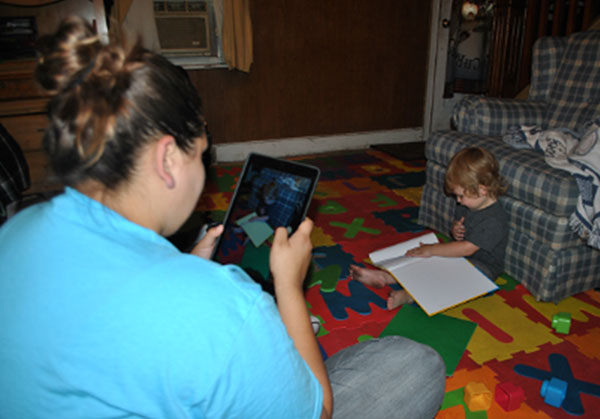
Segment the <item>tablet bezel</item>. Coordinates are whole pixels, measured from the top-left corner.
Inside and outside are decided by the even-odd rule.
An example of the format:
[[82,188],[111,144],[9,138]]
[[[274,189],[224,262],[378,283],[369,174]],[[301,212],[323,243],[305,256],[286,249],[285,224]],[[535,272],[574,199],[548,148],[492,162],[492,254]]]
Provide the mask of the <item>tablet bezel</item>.
[[[222,244],[222,239],[229,225],[236,222],[230,219],[232,214],[235,213],[235,208],[238,203],[238,198],[241,187],[245,182],[250,173],[250,168],[269,168],[284,173],[295,176],[300,176],[309,179],[311,183],[305,196],[301,213],[300,222],[305,218],[310,206],[320,175],[320,170],[314,166],[300,162],[276,158],[253,152],[248,155],[238,179],[235,189],[222,223],[224,227],[223,233],[218,239],[213,250],[211,257],[212,260],[219,262],[216,258],[219,252],[219,249]],[[299,226],[285,226],[292,227],[291,234]]]

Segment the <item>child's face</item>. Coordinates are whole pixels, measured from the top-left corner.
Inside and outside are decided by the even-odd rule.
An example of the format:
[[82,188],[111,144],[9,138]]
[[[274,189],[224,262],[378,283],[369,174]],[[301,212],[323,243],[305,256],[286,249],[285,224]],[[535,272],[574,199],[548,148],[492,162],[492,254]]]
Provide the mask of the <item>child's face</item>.
[[489,197],[487,190],[484,186],[480,185],[479,188],[479,193],[476,195],[469,194],[465,192],[464,188],[460,186],[453,186],[452,189],[454,195],[455,195],[457,202],[465,206],[470,209],[475,210],[479,210],[485,208],[490,205],[495,201]]

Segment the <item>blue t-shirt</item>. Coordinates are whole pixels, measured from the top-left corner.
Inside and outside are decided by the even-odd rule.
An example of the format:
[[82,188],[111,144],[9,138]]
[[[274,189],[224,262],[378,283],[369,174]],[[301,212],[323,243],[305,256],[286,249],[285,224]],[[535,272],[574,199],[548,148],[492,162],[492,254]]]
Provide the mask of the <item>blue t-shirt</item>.
[[152,231],[131,222],[99,203],[68,187],[66,192],[50,201],[27,209],[9,220],[0,230],[0,417],[15,418],[150,417],[154,418],[207,417],[308,418],[319,417],[322,406],[322,389],[288,336],[272,298],[237,267],[220,265],[194,256],[180,253],[169,241]]

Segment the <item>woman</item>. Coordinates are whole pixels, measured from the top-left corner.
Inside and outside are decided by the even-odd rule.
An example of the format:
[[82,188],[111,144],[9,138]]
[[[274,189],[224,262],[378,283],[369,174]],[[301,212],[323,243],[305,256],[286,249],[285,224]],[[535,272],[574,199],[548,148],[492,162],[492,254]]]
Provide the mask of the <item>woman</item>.
[[[0,417],[225,417],[290,418],[331,417],[335,398],[337,415],[364,417],[367,411],[384,418],[376,409],[384,406],[396,418],[399,411],[412,418],[433,416],[441,403],[445,375],[439,355],[429,348],[401,338],[377,340],[341,352],[324,363],[314,336],[301,287],[310,259],[312,221],[305,220],[291,238],[283,228],[276,230],[270,262],[278,305],[238,268],[213,263],[207,258],[223,226],[212,228],[190,254],[181,253],[163,237],[175,233],[191,213],[204,186],[205,170],[201,158],[207,144],[200,100],[184,71],[157,55],[136,47],[130,50],[114,45],[102,45],[88,24],[75,17],[65,20],[54,36],[43,39],[37,79],[53,96],[49,106],[50,123],[44,141],[53,171],[67,187],[64,193],[45,203],[31,207],[12,218],[0,229],[0,323]],[[395,358],[398,369],[393,369],[382,357]]]

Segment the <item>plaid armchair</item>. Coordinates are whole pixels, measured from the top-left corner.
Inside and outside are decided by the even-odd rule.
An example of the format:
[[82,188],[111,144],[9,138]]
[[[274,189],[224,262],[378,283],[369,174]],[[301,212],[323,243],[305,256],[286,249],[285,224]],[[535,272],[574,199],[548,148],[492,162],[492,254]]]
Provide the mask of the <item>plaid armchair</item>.
[[600,31],[587,31],[564,38],[547,37],[538,39],[534,47],[530,92],[527,100],[466,96],[455,107],[453,117],[455,130],[434,132],[426,142],[427,178],[423,193],[419,216],[419,223],[449,235],[456,202],[445,194],[443,186],[446,167],[451,157],[462,148],[474,146],[484,147],[494,154],[499,161],[501,173],[509,185],[509,191],[500,200],[509,217],[510,227],[504,270],[529,289],[538,300],[555,302],[579,292],[600,286],[600,251],[589,246],[569,227],[569,217],[574,212],[579,195],[578,185],[569,172],[550,167],[545,161],[543,153],[530,149],[517,149],[503,141],[502,136],[512,127],[522,125],[535,125],[544,129],[565,128],[581,133],[587,121],[600,117]]

